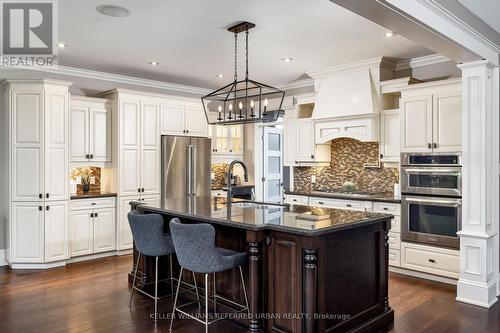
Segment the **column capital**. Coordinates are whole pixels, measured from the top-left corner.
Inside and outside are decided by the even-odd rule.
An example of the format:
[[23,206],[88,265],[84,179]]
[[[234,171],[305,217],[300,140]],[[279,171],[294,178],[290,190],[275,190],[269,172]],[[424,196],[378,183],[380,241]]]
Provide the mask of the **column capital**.
[[464,63],[458,64],[457,67],[463,71],[465,70],[472,69],[483,68],[492,70],[493,69],[498,66],[486,59],[475,61]]

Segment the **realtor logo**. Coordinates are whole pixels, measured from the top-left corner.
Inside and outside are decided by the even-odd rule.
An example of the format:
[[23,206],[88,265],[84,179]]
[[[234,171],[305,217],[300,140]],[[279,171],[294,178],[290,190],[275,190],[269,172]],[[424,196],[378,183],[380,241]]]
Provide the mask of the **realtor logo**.
[[56,57],[54,53],[58,49],[54,45],[57,32],[56,19],[57,21],[56,0],[32,0],[32,2],[16,0],[0,0],[1,6],[1,29],[2,65],[20,66],[52,65]]

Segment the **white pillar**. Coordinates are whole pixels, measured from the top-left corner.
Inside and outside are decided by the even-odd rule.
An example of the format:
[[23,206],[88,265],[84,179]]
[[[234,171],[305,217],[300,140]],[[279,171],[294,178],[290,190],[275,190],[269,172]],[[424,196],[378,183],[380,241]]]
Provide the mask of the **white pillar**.
[[462,71],[462,118],[463,186],[462,229],[459,233],[460,237],[460,276],[457,286],[457,300],[468,303],[488,308],[497,302],[499,271],[498,227],[499,221],[499,112],[498,96],[499,92],[498,77],[498,68],[486,60],[463,64],[458,66]]

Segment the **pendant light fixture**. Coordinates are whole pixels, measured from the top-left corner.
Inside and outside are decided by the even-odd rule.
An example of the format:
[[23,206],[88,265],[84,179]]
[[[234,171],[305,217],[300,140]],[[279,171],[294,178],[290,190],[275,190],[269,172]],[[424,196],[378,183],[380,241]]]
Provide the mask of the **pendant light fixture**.
[[[234,34],[234,78],[233,82],[201,98],[208,123],[214,125],[228,125],[263,122],[272,122],[276,121],[282,108],[285,92],[271,86],[249,79],[248,68],[248,42],[249,30],[255,27],[255,24],[248,22],[241,22],[227,29]],[[245,78],[239,81],[237,68],[238,64],[237,52],[238,42],[238,34],[243,32],[245,33],[245,43],[246,47],[245,58]]]

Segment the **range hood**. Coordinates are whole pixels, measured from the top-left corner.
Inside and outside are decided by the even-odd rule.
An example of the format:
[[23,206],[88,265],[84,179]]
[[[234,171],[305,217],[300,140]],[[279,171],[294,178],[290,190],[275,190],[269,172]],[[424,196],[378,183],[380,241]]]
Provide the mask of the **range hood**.
[[315,104],[311,118],[315,123],[315,144],[321,144],[337,138],[347,137],[362,141],[378,141],[380,105],[379,92],[379,83],[382,76],[392,78],[393,73],[390,67],[394,65],[381,57],[354,63],[332,67],[318,71],[308,73],[315,81]]

